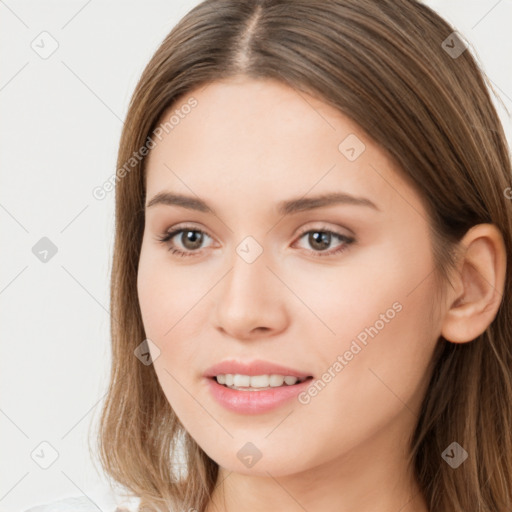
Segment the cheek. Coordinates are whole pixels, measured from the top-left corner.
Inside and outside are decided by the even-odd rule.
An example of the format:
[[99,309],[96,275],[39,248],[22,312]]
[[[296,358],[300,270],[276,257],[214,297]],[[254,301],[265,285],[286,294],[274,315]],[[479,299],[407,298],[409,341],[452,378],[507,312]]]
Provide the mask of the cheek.
[[[396,241],[359,249],[350,254],[336,266],[317,265],[298,259],[277,270],[283,282],[292,284],[293,293],[300,300],[294,300],[290,293],[283,292],[283,301],[291,312],[295,324],[300,326],[299,333],[306,333],[298,339],[317,340],[311,347],[321,353],[335,344],[339,350],[345,343],[378,321],[379,332],[384,324],[387,331],[389,322],[382,323],[379,316],[384,315],[395,324],[401,324],[403,317],[418,312],[418,318],[411,318],[412,322],[423,322],[434,291],[421,286],[415,287],[425,280],[425,286],[429,285],[429,275],[432,270],[428,244],[417,241],[414,255],[408,248],[398,251]],[[408,312],[398,315],[396,310],[405,308]]]
[[193,275],[187,270],[170,264],[168,253],[164,250],[146,250],[142,249],[139,263],[137,279],[137,288],[140,307],[146,334],[162,341],[171,336],[174,329],[185,316],[201,298],[201,290],[193,283]]
[[343,424],[348,439],[358,439],[362,434],[359,430],[364,423],[366,432],[379,430],[407,405],[412,410],[419,405],[425,388],[428,366],[439,335],[439,326],[431,314],[436,296],[430,258],[416,259],[413,264],[408,264],[408,258],[389,257],[383,252],[377,264],[367,264],[360,273],[354,272],[346,276],[344,290],[331,286],[326,293],[324,316],[338,334],[320,347],[315,347],[312,359],[323,360],[323,367],[317,392],[305,407],[308,416],[322,415],[328,408],[332,413],[326,417],[322,435],[336,437],[337,425]]
[[145,334],[159,349],[158,357],[154,359],[154,367],[169,401],[174,404],[177,397],[172,397],[179,389],[173,376],[181,382],[191,377],[191,370],[198,367],[198,350],[202,339],[201,334],[206,324],[206,294],[211,286],[207,273],[199,273],[190,266],[181,266],[170,263],[167,251],[143,250],[140,259],[137,280],[138,295]]
[[178,410],[194,410],[194,404],[187,402],[187,395],[180,385],[188,375],[182,370],[193,368],[194,357],[197,357],[197,347],[194,347],[194,333],[185,331],[191,325],[187,320],[187,313],[196,313],[195,309],[191,311],[195,303],[199,300],[193,286],[186,282],[182,272],[171,267],[164,257],[154,252],[142,250],[137,279],[138,297],[145,334],[158,348],[158,354],[150,347],[155,372],[168,402]]
[[[424,395],[428,375],[427,370],[437,338],[428,316],[427,309],[431,304],[433,296],[424,284],[407,297],[409,290],[400,289],[368,293],[358,314],[351,317],[340,313],[344,320],[338,322],[337,329],[340,334],[336,340],[313,349],[317,353],[310,353],[311,360],[323,361],[323,365],[317,365],[321,370],[317,374],[317,386],[310,386],[311,395],[304,396],[301,405],[297,405],[297,415],[295,419],[303,424],[302,438],[309,439],[311,457],[327,457],[333,452],[343,453],[383,432],[391,424],[413,427],[418,415],[418,410]],[[273,441],[286,443],[287,437],[294,434],[284,428],[276,430]],[[384,313],[384,321],[379,315]]]

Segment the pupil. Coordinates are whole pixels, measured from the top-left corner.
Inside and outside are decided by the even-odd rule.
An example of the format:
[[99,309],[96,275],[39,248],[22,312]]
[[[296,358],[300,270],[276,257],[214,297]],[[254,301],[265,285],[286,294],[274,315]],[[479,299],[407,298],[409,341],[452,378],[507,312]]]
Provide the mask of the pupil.
[[[200,247],[202,242],[203,234],[196,231],[188,230],[182,234],[182,243],[186,248],[191,250],[196,249]],[[193,243],[190,245],[187,243],[189,242]]]
[[319,249],[324,249],[328,247],[330,243],[331,234],[326,232],[312,232],[309,236],[310,242],[312,247],[315,247]]

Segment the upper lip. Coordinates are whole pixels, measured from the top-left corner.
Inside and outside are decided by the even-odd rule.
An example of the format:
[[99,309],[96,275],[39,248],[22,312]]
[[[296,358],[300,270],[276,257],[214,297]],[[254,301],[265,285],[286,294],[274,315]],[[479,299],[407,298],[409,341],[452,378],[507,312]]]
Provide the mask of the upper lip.
[[243,362],[232,360],[227,360],[214,365],[208,368],[203,375],[206,377],[214,377],[218,375],[229,374],[238,374],[251,376],[264,375],[270,375],[275,374],[285,376],[293,376],[301,378],[305,378],[311,376],[310,374],[302,372],[298,370],[269,362],[261,360],[254,360],[247,362]]

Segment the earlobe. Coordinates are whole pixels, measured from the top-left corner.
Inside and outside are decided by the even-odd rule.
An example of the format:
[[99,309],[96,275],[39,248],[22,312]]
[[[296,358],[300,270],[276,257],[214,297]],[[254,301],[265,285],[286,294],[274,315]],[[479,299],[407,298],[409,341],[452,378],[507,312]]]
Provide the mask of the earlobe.
[[506,268],[506,251],[502,235],[498,228],[492,224],[479,224],[469,229],[460,243],[461,254],[454,280],[455,284],[448,295],[448,309],[444,316],[441,333],[446,340],[456,343],[462,343],[472,341],[485,331],[495,318],[501,302],[504,287]]

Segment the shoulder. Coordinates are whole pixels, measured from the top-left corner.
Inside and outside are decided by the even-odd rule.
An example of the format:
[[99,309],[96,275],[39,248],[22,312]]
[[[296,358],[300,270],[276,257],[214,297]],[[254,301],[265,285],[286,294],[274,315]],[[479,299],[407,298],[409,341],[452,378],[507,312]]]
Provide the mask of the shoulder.
[[[85,496],[70,497],[44,504],[37,505],[23,511],[24,512],[98,512],[98,505]],[[109,508],[103,508],[103,512],[137,512],[139,499],[134,498],[127,499]]]

